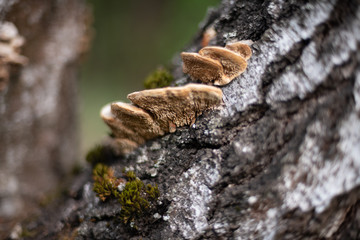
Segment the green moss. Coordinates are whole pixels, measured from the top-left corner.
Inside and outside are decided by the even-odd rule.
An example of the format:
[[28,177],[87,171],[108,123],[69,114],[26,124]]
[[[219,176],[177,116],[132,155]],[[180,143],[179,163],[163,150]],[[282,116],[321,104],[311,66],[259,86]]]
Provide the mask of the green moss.
[[115,178],[113,169],[103,164],[99,163],[98,163],[93,170],[93,174],[94,184],[93,189],[94,191],[101,200],[104,201],[111,196],[118,197],[119,192],[117,191],[117,187],[120,183],[120,179]]
[[30,231],[26,228],[24,228],[21,233],[20,236],[20,238],[31,238],[33,237],[38,233],[34,230]]
[[144,83],[144,87],[147,89],[159,88],[169,86],[170,84],[174,79],[170,72],[163,67],[159,67],[159,68],[150,74],[148,76],[145,80]]
[[93,167],[98,163],[108,164],[114,161],[115,158],[116,160],[116,155],[113,148],[111,146],[105,145],[97,145],[90,149],[86,155],[86,161],[92,165]]
[[160,195],[157,185],[153,186],[150,184],[145,185],[140,179],[136,177],[135,173],[131,171],[124,173],[125,177],[127,181],[122,191],[119,191],[118,187],[121,182],[125,183],[125,179],[114,177],[114,173],[113,169],[103,164],[98,163],[93,170],[93,175],[94,183],[93,190],[102,201],[104,201],[109,198],[117,199],[121,206],[120,218],[125,224],[140,218],[145,214],[146,214],[156,207],[157,203],[156,202]]
[[132,181],[136,180],[136,176],[134,172],[135,171],[130,171],[126,172],[123,172],[125,177],[126,177],[128,181]]
[[159,198],[160,194],[157,184],[154,188],[151,184],[146,185],[139,179],[135,176],[134,172],[131,171],[126,174],[128,181],[125,186],[124,190],[119,194],[118,200],[122,207],[121,213],[121,217],[124,223],[135,220],[143,215],[153,208],[156,204],[156,200]]
[[87,153],[86,157],[86,161],[91,164],[94,165],[95,165],[100,162],[104,162],[107,160],[106,157],[107,156],[105,147],[101,145],[98,145],[94,147]]
[[151,184],[149,184],[147,185],[145,190],[148,195],[148,197],[152,200],[157,200],[159,198],[160,194],[159,189],[158,191],[158,187],[156,184],[154,188]]

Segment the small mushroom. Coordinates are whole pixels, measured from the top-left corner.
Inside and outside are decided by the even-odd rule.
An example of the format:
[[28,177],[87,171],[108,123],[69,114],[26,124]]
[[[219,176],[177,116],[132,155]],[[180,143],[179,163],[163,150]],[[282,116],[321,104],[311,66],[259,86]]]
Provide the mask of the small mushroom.
[[230,43],[229,43],[224,47],[238,54],[244,58],[246,60],[247,60],[252,56],[252,52],[250,47],[249,46],[249,45],[242,41],[238,41],[240,42]]
[[203,47],[208,46],[211,40],[215,38],[217,33],[216,32],[214,26],[215,25],[209,25],[211,26],[207,27],[202,36],[201,42],[201,46]]
[[28,60],[27,58],[21,55],[15,51],[13,45],[12,47],[11,43],[1,43],[0,41],[0,56],[4,58],[7,63],[22,65],[23,65],[27,64]]
[[205,83],[211,83],[215,85],[223,85],[227,84],[242,73],[244,72],[247,66],[247,61],[251,56],[251,50],[248,45],[249,41],[239,41],[241,42],[230,43],[223,47],[208,46],[201,49],[198,54],[194,53],[180,53],[183,60],[183,72],[189,74],[192,80],[199,80]]
[[6,88],[10,77],[11,69],[12,65],[25,65],[28,63],[28,59],[20,54],[21,48],[26,40],[21,36],[20,36],[16,27],[13,23],[9,22],[2,22],[0,25],[0,91]]
[[222,77],[223,73],[223,68],[221,64],[217,61],[207,57],[202,56],[197,53],[190,53],[183,52],[181,55],[183,62],[183,71],[184,73],[188,73],[193,80],[200,80],[205,83],[210,83]]
[[100,114],[102,118],[111,129],[120,148],[122,153],[127,153],[131,151],[139,145],[143,144],[147,140],[152,139],[170,132],[176,131],[176,127],[193,124],[198,116],[204,111],[214,107],[222,103],[222,93],[221,89],[210,86],[198,84],[190,84],[180,87],[170,87],[139,91],[129,94],[128,97],[135,105],[119,102],[114,102],[103,107]]
[[229,83],[233,79],[238,76],[246,70],[247,64],[245,58],[233,51],[229,50],[225,48],[217,47],[206,47],[198,51],[200,55],[216,60],[220,62],[224,69],[222,78],[214,80],[214,85],[224,85]]

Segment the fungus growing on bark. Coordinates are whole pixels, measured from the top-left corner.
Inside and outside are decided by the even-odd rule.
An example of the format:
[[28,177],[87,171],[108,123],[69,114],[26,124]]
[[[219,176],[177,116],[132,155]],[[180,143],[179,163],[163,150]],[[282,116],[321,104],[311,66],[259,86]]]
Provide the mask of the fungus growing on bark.
[[225,85],[245,71],[247,64],[246,60],[250,58],[251,54],[251,48],[244,42],[237,42],[229,44],[224,47],[218,47],[210,46],[202,48],[198,53],[190,53],[182,52],[181,56],[183,60],[183,69],[184,73],[188,73],[193,80],[199,80],[205,83],[212,83],[215,85]]
[[234,52],[235,52],[241,56],[246,60],[247,60],[251,57],[252,53],[251,49],[249,45],[253,44],[251,40],[244,40],[246,41],[241,41],[232,43],[228,43],[225,47],[226,48]]
[[211,83],[218,79],[221,79],[224,71],[222,65],[217,61],[207,57],[201,56],[200,54],[196,53],[187,53],[183,52],[181,55],[183,62],[183,69],[184,73],[189,73],[192,79],[195,80],[199,79],[200,80],[205,83]]
[[223,67],[223,74],[221,78],[214,80],[214,85],[224,85],[228,83],[233,79],[238,76],[246,70],[247,64],[246,60],[241,55],[234,52],[225,48],[217,47],[206,47],[199,51],[200,55],[219,61]]
[[25,41],[23,37],[19,35],[18,31],[16,27],[13,23],[9,22],[4,22],[0,24],[0,91],[4,89],[7,85],[10,75],[10,69],[11,65],[24,65],[28,63],[28,59],[20,54],[20,49]]
[[153,138],[160,135],[163,135],[164,133],[159,126],[149,114],[149,113],[142,109],[131,104],[119,102],[111,103],[111,110],[115,117],[120,120],[126,128],[131,129],[136,129],[136,133],[139,135],[137,136],[145,140]]
[[132,130],[123,125],[123,123],[118,119],[115,116],[112,112],[111,108],[111,104],[106,104],[101,110],[100,114],[105,123],[109,126],[113,133],[115,137],[116,141],[119,146],[121,150],[120,152],[124,154],[128,153],[135,149],[138,145],[144,143],[145,141],[144,139],[140,137]]
[[134,105],[120,102],[117,102],[104,106],[101,111],[101,116],[105,122],[112,130],[116,140],[122,149],[122,153],[127,153],[146,141],[163,135],[166,133],[176,131],[176,127],[193,124],[198,116],[204,111],[221,104],[222,100],[222,92],[219,88],[198,84],[190,84],[180,87],[171,87],[145,90],[129,94],[128,97]]
[[182,87],[171,87],[140,91],[129,94],[128,97],[133,103],[148,111],[153,115],[155,120],[160,123],[161,127],[167,132],[172,128],[167,126],[173,124],[177,127],[193,124],[198,116],[205,110],[220,104],[222,100],[222,92],[219,88],[198,84],[189,84]]
[[212,26],[207,27],[203,34],[201,42],[201,46],[204,47],[209,45],[210,41],[216,37],[216,32],[214,26],[215,25],[210,25]]

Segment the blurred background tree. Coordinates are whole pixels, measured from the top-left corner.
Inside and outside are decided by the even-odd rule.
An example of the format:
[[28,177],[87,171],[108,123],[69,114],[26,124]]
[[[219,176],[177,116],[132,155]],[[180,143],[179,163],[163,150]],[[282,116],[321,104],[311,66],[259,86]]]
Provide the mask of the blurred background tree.
[[82,70],[81,83],[81,124],[82,154],[103,137],[109,131],[98,115],[102,106],[109,102],[117,100],[126,101],[127,94],[144,88],[143,82],[147,75],[161,65],[168,65],[172,57],[191,41],[192,37],[197,30],[197,26],[204,17],[208,7],[218,5],[220,0],[175,0],[169,1],[161,0],[104,1],[100,0],[88,0],[93,9],[95,34],[91,51]]

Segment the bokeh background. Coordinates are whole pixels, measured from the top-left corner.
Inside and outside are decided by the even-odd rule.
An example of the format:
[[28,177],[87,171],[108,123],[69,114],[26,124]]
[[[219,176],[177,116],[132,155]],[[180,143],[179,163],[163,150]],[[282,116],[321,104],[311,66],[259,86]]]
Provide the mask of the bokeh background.
[[100,141],[106,135],[109,130],[99,117],[99,111],[103,105],[116,100],[127,101],[126,97],[128,93],[144,89],[143,82],[147,75],[161,65],[169,65],[173,56],[181,51],[192,39],[198,28],[199,23],[203,20],[208,8],[217,6],[221,0],[142,0],[120,1],[88,0],[94,15],[94,29],[95,33],[90,53],[86,57],[84,65],[82,69],[80,90],[81,102],[81,149],[83,154],[91,147]]

